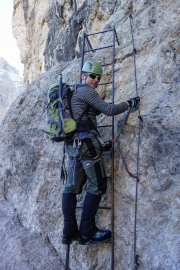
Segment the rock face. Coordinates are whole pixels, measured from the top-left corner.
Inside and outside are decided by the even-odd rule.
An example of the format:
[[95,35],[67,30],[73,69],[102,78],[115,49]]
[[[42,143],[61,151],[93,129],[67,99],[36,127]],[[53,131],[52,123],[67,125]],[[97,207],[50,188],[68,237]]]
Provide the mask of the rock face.
[[8,64],[6,60],[1,57],[0,58],[0,121],[1,123],[3,119],[9,108],[11,104],[16,98],[23,90],[22,78],[20,76],[17,70]]
[[[62,61],[69,61],[81,55],[81,40],[84,30],[93,32],[98,31],[105,27],[108,27],[107,21],[114,12],[120,8],[121,16],[125,16],[123,9],[121,9],[120,3],[114,0],[107,3],[99,3],[99,1],[85,1],[79,0],[73,1],[51,0],[53,1],[46,0],[42,1],[30,0],[32,1],[24,0],[14,0],[13,31],[14,35],[17,39],[17,41],[20,51],[21,60],[24,65],[24,76],[26,84],[30,83],[35,79],[43,72],[49,69],[56,64]],[[125,8],[128,12],[129,5]],[[127,5],[124,2],[122,8]]]
[[[141,98],[140,111],[143,121],[139,120],[137,111],[131,113],[120,139],[115,145],[114,218],[114,233],[115,239],[114,260],[115,270],[128,270],[134,268],[134,225],[136,180],[128,175],[127,168],[136,176],[138,163],[139,182],[137,191],[136,250],[140,270],[180,270],[178,244],[179,222],[178,224],[179,204],[178,198],[180,173],[179,166],[179,121],[180,117],[179,106],[179,56],[178,2],[176,1],[81,1],[25,1],[14,0],[14,32],[18,36],[23,60],[25,65],[26,83],[33,81],[16,100],[1,127],[0,143],[0,240],[1,244],[0,255],[0,269],[26,270],[35,269],[65,269],[66,248],[61,243],[62,228],[63,224],[61,204],[61,196],[63,185],[60,175],[60,169],[64,145],[50,142],[42,131],[45,126],[45,111],[48,86],[56,81],[61,71],[65,82],[79,82],[81,37],[83,32],[89,33],[111,28],[114,24],[120,44],[115,50],[115,103],[137,95],[135,88],[132,41],[130,29],[129,12],[133,17],[133,31],[136,50],[137,84],[138,94]],[[76,242],[71,245],[70,256],[70,269],[76,270],[81,269],[111,269],[111,244],[103,244],[81,247]],[[111,228],[111,211],[99,210],[97,218],[97,225],[102,228]],[[92,47],[108,46],[112,41],[111,33],[107,32],[96,37],[91,37]],[[112,52],[108,47],[104,52],[97,51],[88,55],[104,63],[111,63]],[[111,102],[111,87],[106,85],[101,87],[99,93],[106,101]],[[108,191],[102,201],[102,205],[111,206],[111,181],[109,181]],[[103,82],[111,81],[112,71],[108,65],[104,70]],[[100,125],[111,123],[111,117],[100,115],[97,120]],[[105,159],[108,175],[110,174],[111,162],[110,154],[106,153]],[[111,129],[104,129],[99,132],[105,140],[110,138]],[[81,210],[77,208],[77,217],[79,222]],[[140,157],[139,162],[137,160],[138,140]],[[115,119],[115,132],[119,117],[118,115]],[[78,198],[81,205],[83,195]]]

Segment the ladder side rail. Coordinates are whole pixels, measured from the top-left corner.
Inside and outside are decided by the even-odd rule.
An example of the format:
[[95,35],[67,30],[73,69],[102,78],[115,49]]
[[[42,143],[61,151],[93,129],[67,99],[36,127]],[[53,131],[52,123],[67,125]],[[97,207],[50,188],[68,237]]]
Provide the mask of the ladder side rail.
[[88,45],[91,50],[91,51],[95,52],[88,37],[85,33],[85,41],[87,41]]
[[120,44],[117,34],[115,27],[114,25],[114,29],[113,27],[115,36],[118,46],[120,45]]
[[[114,270],[114,144],[112,144],[112,150],[111,157],[112,155],[111,162],[112,163],[111,170],[111,207],[111,225],[112,229],[111,250],[111,270]],[[112,57],[113,61],[112,68],[112,104],[114,104],[115,86],[115,69],[114,65],[115,59],[115,28],[114,26],[113,37],[113,42]],[[114,116],[112,116],[112,138],[114,141]]]
[[70,245],[69,243],[66,247],[66,257],[65,266],[65,270],[69,270],[69,264],[70,250]]
[[84,55],[85,41],[85,34],[84,32],[83,37],[82,51],[81,63],[80,74],[80,83],[82,83],[82,75],[81,77],[82,71],[84,60]]

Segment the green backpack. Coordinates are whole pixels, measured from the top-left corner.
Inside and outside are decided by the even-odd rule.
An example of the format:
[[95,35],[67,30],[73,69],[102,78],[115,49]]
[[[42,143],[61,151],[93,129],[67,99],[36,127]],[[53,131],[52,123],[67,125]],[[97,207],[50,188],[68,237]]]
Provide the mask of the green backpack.
[[60,142],[71,139],[77,129],[77,126],[79,122],[82,118],[84,114],[86,114],[88,107],[85,110],[76,122],[73,118],[73,115],[71,107],[71,99],[75,90],[77,86],[77,85],[70,86],[66,84],[62,83],[62,77],[60,77],[60,79],[59,83],[56,83],[50,86],[48,90],[48,103],[46,109],[47,115],[47,119],[46,123],[47,127],[44,131],[53,142]]
[[51,85],[49,89],[48,90],[48,102],[46,110],[47,114],[47,127],[45,131],[48,136],[52,141],[59,142],[63,141],[66,139],[70,138],[74,133],[77,127],[77,125],[73,118],[72,114],[71,105],[71,100],[74,90],[75,89],[65,84],[62,84],[61,94],[61,98],[59,100],[59,83],[54,83],[56,84]]

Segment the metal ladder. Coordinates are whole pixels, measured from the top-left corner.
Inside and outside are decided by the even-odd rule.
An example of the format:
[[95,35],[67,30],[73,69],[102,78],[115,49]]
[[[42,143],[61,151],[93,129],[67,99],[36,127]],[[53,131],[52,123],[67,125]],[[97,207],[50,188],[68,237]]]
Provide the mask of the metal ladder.
[[[82,68],[85,60],[85,54],[91,53],[95,53],[98,50],[104,50],[109,48],[112,52],[112,61],[113,62],[104,64],[102,62],[101,65],[102,67],[111,66],[112,68],[112,78],[110,82],[99,83],[99,85],[106,85],[108,84],[112,86],[112,96],[111,103],[114,104],[115,82],[115,49],[116,41],[119,46],[119,43],[115,27],[111,28],[111,29],[99,32],[88,34],[83,33],[82,52],[82,56],[80,74],[80,82],[82,82],[81,73]],[[111,206],[100,206],[99,209],[106,209],[111,211],[111,234],[112,232],[111,241],[111,270],[114,270],[114,144],[112,143],[111,158],[111,177],[110,175],[111,181]],[[106,46],[101,47],[93,48],[90,41],[91,36],[99,35],[103,35],[109,32],[113,33],[112,34],[112,43]],[[115,134],[114,127],[114,116],[112,116],[111,119],[111,124],[109,125],[98,126],[98,128],[112,128],[111,134],[112,138],[112,141],[113,142]],[[69,270],[69,263],[70,245],[67,245],[66,252],[66,261],[65,270]],[[82,208],[81,206],[77,206],[77,208]]]

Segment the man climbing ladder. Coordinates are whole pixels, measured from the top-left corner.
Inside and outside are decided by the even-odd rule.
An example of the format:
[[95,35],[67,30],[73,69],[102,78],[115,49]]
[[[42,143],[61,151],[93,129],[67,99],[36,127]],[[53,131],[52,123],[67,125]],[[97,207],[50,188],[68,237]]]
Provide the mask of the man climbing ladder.
[[[111,230],[102,230],[96,227],[95,218],[101,199],[101,195],[106,192],[107,180],[104,163],[102,156],[104,150],[97,129],[96,116],[102,113],[110,116],[119,114],[127,110],[131,107],[136,107],[140,101],[139,97],[137,97],[130,99],[126,102],[122,102],[118,104],[109,104],[101,99],[95,89],[96,89],[101,79],[103,72],[101,65],[93,60],[89,60],[84,65],[82,69],[82,79],[84,83],[78,86],[72,98],[72,110],[74,119],[77,121],[84,111],[86,112],[77,124],[78,128],[76,133],[71,140],[66,141],[66,148],[69,159],[68,177],[64,189],[62,197],[62,206],[64,218],[64,226],[62,243],[67,245],[71,244],[73,240],[79,239],[79,243],[83,245],[93,242],[101,242],[111,239]],[[79,229],[76,220],[76,195],[81,193],[85,182],[86,184],[86,193]]]

